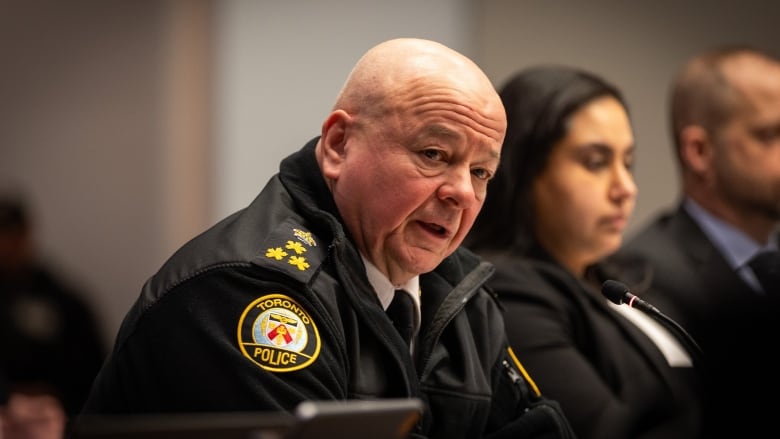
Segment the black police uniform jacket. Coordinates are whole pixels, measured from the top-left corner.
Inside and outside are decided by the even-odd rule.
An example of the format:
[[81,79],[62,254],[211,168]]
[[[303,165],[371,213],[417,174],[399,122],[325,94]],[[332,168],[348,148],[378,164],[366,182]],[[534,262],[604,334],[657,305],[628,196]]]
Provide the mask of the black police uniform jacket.
[[280,170],[248,207],[230,216],[184,245],[146,282],[139,297],[123,321],[111,355],[95,381],[83,413],[201,412],[212,411],[291,411],[300,401],[419,397],[426,407],[414,437],[460,438],[499,437],[570,437],[570,429],[556,402],[542,398],[508,351],[501,312],[494,297],[482,287],[494,268],[462,248],[446,259],[433,272],[421,275],[422,321],[414,359],[389,320],[368,280],[360,255],[344,228],[314,156],[316,138],[281,163]]

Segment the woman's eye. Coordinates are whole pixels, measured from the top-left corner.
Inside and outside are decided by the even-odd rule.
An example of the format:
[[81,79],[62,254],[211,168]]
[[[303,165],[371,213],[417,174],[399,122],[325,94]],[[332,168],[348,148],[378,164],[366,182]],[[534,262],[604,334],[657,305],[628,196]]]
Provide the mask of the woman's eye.
[[604,156],[598,155],[600,156],[593,156],[586,158],[585,164],[588,169],[595,170],[603,168],[608,166],[608,161]]

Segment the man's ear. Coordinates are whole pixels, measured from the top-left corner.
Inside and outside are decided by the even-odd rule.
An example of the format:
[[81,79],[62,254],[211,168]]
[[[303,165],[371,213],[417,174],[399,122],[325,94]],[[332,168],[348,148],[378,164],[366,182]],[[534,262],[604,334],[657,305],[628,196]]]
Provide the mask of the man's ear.
[[330,114],[328,118],[323,122],[320,142],[322,153],[322,170],[325,178],[334,180],[338,178],[343,163],[345,158],[345,149],[347,137],[347,131],[350,120],[349,114],[342,110],[336,110]]
[[714,154],[712,141],[706,129],[697,125],[692,125],[684,128],[680,133],[680,151],[681,159],[687,169],[694,174],[701,175],[707,172],[711,167],[712,159]]

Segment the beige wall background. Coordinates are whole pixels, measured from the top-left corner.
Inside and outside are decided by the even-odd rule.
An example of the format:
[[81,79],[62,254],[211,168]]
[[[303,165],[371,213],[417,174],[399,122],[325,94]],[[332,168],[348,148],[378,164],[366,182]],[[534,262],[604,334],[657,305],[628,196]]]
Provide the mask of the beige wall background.
[[635,125],[638,147],[637,179],[641,194],[630,232],[660,209],[675,202],[677,179],[668,139],[665,109],[666,85],[684,58],[713,44],[743,42],[780,50],[775,30],[780,4],[755,1],[621,2],[613,1],[471,0],[401,0],[281,1],[265,0],[168,0],[135,2],[120,0],[0,0],[0,190],[22,190],[28,196],[37,220],[40,253],[79,286],[98,312],[109,344],[144,282],[178,246],[228,213],[247,205],[277,168],[278,161],[317,134],[322,121],[351,66],[366,49],[387,37],[414,36],[436,39],[463,52],[479,62],[497,86],[518,69],[540,62],[575,64],[606,76],[626,92]]

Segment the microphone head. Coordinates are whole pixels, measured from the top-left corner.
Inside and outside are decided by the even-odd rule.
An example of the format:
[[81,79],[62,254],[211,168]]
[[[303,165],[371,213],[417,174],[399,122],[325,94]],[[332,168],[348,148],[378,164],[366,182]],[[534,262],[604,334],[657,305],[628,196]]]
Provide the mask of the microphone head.
[[602,293],[607,299],[616,304],[622,304],[626,294],[630,292],[629,288],[624,284],[618,281],[612,280],[606,280],[602,285]]

